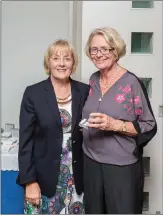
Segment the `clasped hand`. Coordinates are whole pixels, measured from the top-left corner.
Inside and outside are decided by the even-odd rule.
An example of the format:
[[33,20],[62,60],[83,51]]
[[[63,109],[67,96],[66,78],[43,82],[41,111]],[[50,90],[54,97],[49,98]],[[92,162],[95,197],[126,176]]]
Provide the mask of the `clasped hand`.
[[40,203],[41,195],[41,191],[39,186],[38,183],[34,182],[33,183],[27,184],[25,190],[25,197],[26,201],[27,201],[33,205],[39,205]]
[[101,130],[109,130],[113,129],[111,127],[111,121],[114,119],[105,114],[101,113],[91,113],[89,118],[88,120],[88,124],[87,126],[91,128],[95,128]]

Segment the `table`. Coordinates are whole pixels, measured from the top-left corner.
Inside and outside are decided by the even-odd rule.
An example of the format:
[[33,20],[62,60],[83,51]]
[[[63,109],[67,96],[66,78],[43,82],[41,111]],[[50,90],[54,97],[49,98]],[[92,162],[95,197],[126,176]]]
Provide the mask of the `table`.
[[24,189],[18,185],[16,184],[16,180],[18,173],[18,146],[8,152],[3,153],[3,150],[1,153],[1,162],[2,160],[1,166],[2,170],[1,171],[1,214],[23,214],[24,212]]

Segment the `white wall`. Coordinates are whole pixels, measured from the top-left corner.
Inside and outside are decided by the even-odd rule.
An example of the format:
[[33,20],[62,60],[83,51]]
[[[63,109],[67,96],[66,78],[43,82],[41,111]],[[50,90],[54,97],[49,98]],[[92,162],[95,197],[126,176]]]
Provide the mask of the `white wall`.
[[[162,2],[155,2],[155,8],[146,10],[140,9],[131,9],[131,1],[83,1],[83,7],[82,30],[82,49],[84,50],[87,39],[90,33],[94,28],[103,27],[107,26],[115,28],[121,35],[125,41],[127,46],[127,55],[121,61],[122,65],[126,66],[131,71],[138,75],[142,75],[142,70],[144,76],[148,75],[153,76],[155,69],[156,64],[158,69],[162,68],[161,67],[161,57],[160,53],[162,49],[160,42],[162,43]],[[147,57],[143,58],[139,55],[131,56],[130,52],[131,36],[131,32],[154,32],[154,54]],[[87,81],[89,77],[95,70],[95,68],[87,57],[83,51],[82,58],[82,80]],[[149,69],[147,72],[147,65]],[[152,60],[156,58],[158,60]]]
[[[82,26],[82,60],[81,64],[82,66],[81,73],[82,81],[87,82],[91,74],[97,70],[89,59],[85,54],[84,50],[86,42],[91,31],[95,28],[105,27],[106,26],[115,28],[121,35],[125,41],[127,46],[127,55],[121,59],[119,63],[126,68],[140,77],[152,77],[152,95],[151,102],[158,125],[158,132],[154,139],[145,147],[144,156],[150,156],[151,160],[151,175],[146,181],[144,190],[149,192],[149,213],[155,213],[157,210],[162,212],[162,186],[163,182],[162,171],[163,167],[162,158],[163,151],[162,144],[163,141],[162,136],[162,118],[158,118],[158,106],[162,104],[162,61],[163,57],[162,52],[162,21],[163,3],[160,1],[154,1],[154,9],[132,9],[131,7],[132,1],[83,1]],[[139,54],[131,55],[131,32],[154,32],[153,45],[154,54]]]
[[50,43],[59,38],[70,39],[69,24],[69,2],[67,1],[3,1],[2,6],[2,77],[1,81],[2,85],[1,87],[2,91],[1,95],[2,109],[2,120],[1,124],[3,128],[5,123],[13,123],[18,127],[18,120],[21,98],[26,86],[42,80],[47,77],[44,72],[43,67],[43,58],[45,51]]

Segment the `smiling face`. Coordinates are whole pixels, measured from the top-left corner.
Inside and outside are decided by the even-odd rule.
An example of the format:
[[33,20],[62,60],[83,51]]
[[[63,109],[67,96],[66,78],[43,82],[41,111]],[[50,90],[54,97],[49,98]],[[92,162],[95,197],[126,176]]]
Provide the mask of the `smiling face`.
[[59,48],[61,49],[54,49],[53,53],[49,60],[49,63],[50,75],[59,80],[65,80],[69,78],[72,72],[73,68],[73,61],[72,54],[67,50],[63,48]]
[[108,69],[112,67],[116,61],[116,58],[113,52],[114,51],[113,47],[110,47],[103,36],[104,35],[94,35],[91,41],[90,48],[90,55],[91,59],[97,68],[101,70]]

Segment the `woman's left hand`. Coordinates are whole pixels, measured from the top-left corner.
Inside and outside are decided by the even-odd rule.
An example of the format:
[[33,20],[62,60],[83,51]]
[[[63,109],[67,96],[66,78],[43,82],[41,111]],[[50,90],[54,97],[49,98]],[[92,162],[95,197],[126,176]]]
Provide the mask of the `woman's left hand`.
[[96,128],[102,130],[110,130],[110,123],[111,117],[108,116],[108,115],[101,113],[92,113],[91,112],[90,117],[88,120],[88,127],[92,128]]

